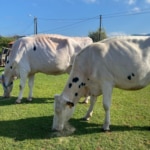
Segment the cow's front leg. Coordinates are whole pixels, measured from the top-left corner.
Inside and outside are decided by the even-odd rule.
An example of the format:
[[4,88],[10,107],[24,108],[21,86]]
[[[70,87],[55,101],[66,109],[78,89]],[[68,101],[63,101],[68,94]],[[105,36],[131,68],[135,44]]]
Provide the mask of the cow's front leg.
[[90,99],[90,106],[86,114],[83,118],[83,119],[88,121],[90,118],[91,116],[92,118],[93,110],[94,106],[97,99],[97,97],[95,96],[91,96]]
[[111,101],[112,89],[112,85],[109,83],[105,83],[103,86],[102,91],[103,89],[103,105],[105,112],[105,118],[103,126],[103,130],[105,131],[109,131],[110,129],[109,124],[110,126],[110,109]]
[[26,72],[22,72],[21,74],[20,72],[20,81],[19,90],[20,88],[18,99],[17,97],[16,103],[21,103],[22,98],[25,85],[27,77],[27,73]]
[[29,90],[29,94],[27,99],[28,101],[32,101],[32,95],[33,91],[34,79],[34,75],[30,75],[29,77],[28,84]]

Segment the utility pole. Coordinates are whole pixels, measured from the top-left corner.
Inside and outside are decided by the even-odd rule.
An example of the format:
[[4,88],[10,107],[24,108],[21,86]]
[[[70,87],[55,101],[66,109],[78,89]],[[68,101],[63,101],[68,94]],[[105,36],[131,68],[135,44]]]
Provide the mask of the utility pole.
[[102,15],[100,15],[100,21],[99,34],[99,42],[101,39],[101,32],[102,28],[101,30],[102,26]]
[[37,17],[34,17],[34,34],[37,34]]

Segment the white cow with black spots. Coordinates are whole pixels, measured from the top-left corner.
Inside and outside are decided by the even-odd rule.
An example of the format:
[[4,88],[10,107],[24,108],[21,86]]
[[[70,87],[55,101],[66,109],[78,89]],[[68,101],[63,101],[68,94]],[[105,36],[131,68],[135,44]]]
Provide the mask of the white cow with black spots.
[[50,75],[57,75],[70,72],[72,65],[72,64],[77,53],[81,51],[82,48],[92,43],[92,39],[87,37],[70,37],[59,35],[47,34],[45,35],[38,35],[20,38],[14,43],[9,57],[6,63],[4,73],[0,78],[1,83],[2,83],[4,91],[4,97],[9,97],[13,87],[13,81],[15,77],[20,78],[20,90],[18,98],[15,102],[20,103],[23,95],[23,91],[25,86],[26,79],[29,78],[29,83],[28,81],[29,89],[29,93],[28,100],[31,101],[32,99],[32,91],[35,73],[41,72]]
[[126,90],[136,90],[146,87],[150,82],[150,37],[140,36],[139,37],[134,36],[120,37],[112,38],[105,40],[101,42],[94,43],[90,45],[81,51],[76,57],[71,71],[70,76],[64,89],[61,95],[55,95],[55,109],[52,129],[59,131],[63,130],[66,126],[66,124],[71,117],[73,113],[74,109],[80,98],[80,97],[85,95],[87,89],[88,89],[91,97],[91,104],[84,118],[84,119],[88,120],[92,114],[94,105],[98,96],[103,94],[103,105],[105,112],[105,117],[103,127],[104,130],[110,130],[110,109],[112,92],[113,88],[118,88]]

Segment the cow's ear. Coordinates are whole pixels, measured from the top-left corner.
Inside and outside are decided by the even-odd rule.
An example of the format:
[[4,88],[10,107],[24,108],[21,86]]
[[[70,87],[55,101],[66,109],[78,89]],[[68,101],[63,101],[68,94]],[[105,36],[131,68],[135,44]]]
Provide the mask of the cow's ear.
[[74,103],[69,101],[67,101],[66,104],[68,106],[71,108],[74,107]]

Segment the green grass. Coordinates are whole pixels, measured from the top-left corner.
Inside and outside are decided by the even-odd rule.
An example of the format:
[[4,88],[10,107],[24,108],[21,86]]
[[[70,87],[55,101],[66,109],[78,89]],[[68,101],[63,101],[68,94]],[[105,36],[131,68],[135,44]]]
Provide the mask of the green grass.
[[[28,88],[26,84],[26,86],[23,99],[21,104],[15,104],[15,101],[17,98],[19,87],[19,80],[15,80],[14,88],[12,93],[12,97],[7,99],[0,98],[0,149],[3,150],[57,150],[125,150],[146,150],[150,149],[150,90],[150,86],[146,87],[145,89],[134,92],[125,91],[114,89],[113,93],[111,109],[111,132],[105,133],[101,131],[101,127],[103,123],[104,117],[104,111],[102,106],[101,97],[99,97],[96,104],[94,108],[94,112],[93,116],[90,121],[86,122],[80,120],[84,115],[88,109],[89,105],[78,104],[74,114],[70,121],[71,125],[72,125],[77,129],[73,134],[64,136],[55,136],[51,130],[53,115],[53,106],[54,100],[53,98],[56,93],[61,93],[63,88],[69,75],[53,76],[49,76],[42,74],[37,74],[35,80],[35,84],[33,92],[33,100],[30,104],[26,102],[26,98],[28,95]],[[4,94],[3,93],[2,86],[0,86],[0,95]]]

